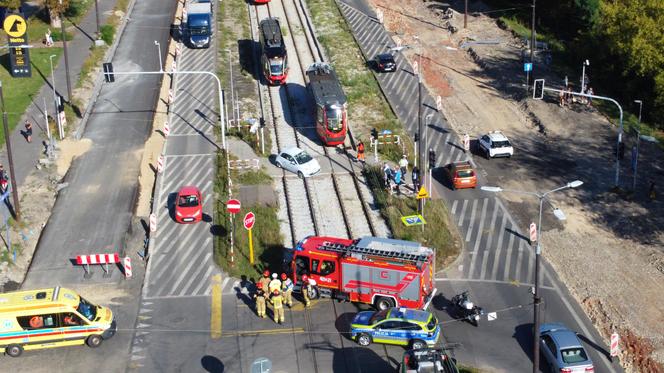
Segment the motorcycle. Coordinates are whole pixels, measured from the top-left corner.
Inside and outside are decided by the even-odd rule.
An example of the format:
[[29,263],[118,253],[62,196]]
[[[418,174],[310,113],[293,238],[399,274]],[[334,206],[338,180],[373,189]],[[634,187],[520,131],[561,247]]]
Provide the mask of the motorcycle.
[[468,295],[468,291],[465,291],[460,294],[455,295],[451,301],[465,320],[477,327],[479,322],[480,316],[484,315],[484,310],[480,307],[476,305],[470,300]]

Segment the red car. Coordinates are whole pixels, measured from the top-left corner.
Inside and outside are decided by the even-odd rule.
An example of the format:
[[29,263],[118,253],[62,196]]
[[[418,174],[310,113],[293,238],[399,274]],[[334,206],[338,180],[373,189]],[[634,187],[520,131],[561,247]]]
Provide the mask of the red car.
[[178,192],[175,204],[175,220],[179,223],[195,223],[202,220],[202,199],[201,194],[198,188],[194,186],[183,186]]

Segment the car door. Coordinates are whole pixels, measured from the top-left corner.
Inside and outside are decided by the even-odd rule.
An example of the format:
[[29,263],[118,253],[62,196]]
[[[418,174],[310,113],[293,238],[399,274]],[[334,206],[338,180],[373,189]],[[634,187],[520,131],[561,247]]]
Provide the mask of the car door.
[[421,325],[411,322],[406,321],[402,321],[401,329],[404,330],[405,336],[409,340],[417,339],[421,339],[426,341],[427,337],[427,332],[423,331]]
[[545,356],[548,364],[554,367],[554,369],[557,368],[557,348],[553,340],[550,335],[545,334],[541,336],[541,351]]
[[386,320],[375,326],[374,339],[379,341],[383,343],[394,344],[400,344],[404,341],[397,329],[399,321],[391,320]]
[[293,158],[289,154],[283,153],[282,156],[286,161],[283,166],[288,170],[296,173],[297,171],[294,164],[295,162]]

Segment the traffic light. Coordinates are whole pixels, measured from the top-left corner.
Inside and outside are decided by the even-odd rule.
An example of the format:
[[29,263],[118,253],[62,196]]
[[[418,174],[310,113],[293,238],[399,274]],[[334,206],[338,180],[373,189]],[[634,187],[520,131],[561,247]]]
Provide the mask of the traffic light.
[[536,79],[535,81],[534,79],[533,95],[533,99],[543,99],[544,91],[544,86],[545,80],[543,79]]
[[114,80],[113,68],[112,63],[103,63],[103,71],[105,80],[108,84],[114,82],[115,78]]

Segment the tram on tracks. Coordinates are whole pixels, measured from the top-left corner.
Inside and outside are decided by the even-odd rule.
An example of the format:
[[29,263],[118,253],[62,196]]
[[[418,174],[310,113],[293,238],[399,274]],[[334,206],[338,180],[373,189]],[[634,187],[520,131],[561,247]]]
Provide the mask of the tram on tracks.
[[308,86],[315,101],[315,111],[316,131],[319,137],[326,146],[335,146],[344,143],[347,131],[347,100],[335,71],[330,64],[326,63],[318,62],[313,64],[305,71],[308,79]]
[[280,24],[278,18],[266,18],[260,22],[259,26],[260,30],[261,56],[261,62],[263,74],[270,85],[280,85],[285,83],[288,71],[287,56],[287,50],[282,36]]

